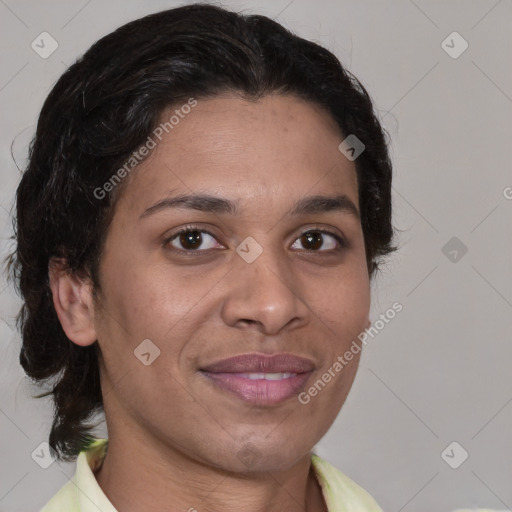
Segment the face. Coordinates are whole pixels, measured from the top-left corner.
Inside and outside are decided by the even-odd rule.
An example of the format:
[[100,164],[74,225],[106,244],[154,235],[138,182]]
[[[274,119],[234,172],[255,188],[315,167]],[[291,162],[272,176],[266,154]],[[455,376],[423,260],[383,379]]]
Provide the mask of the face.
[[[344,138],[329,115],[316,106],[290,96],[267,96],[254,103],[229,95],[202,100],[169,131],[130,176],[116,207],[100,262],[100,289],[93,324],[102,353],[101,372],[108,428],[139,433],[197,461],[233,471],[285,469],[307,454],[330,427],[346,398],[356,374],[360,353],[354,349],[351,361],[338,362],[368,324],[370,290],[363,235],[358,212],[358,193],[355,166],[337,148]],[[186,195],[211,195],[209,200],[171,200]],[[337,197],[337,201],[307,201],[316,196]],[[248,355],[248,357],[218,365],[230,357]],[[165,112],[162,118],[169,119],[174,109]]]

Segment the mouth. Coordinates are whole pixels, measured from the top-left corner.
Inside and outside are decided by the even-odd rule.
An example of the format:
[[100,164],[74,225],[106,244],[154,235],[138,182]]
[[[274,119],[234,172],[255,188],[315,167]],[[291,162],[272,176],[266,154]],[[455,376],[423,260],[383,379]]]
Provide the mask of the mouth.
[[315,364],[311,360],[291,354],[282,354],[270,355],[253,353],[233,357],[211,364],[199,370],[216,389],[228,392],[247,402],[257,405],[275,405],[287,400],[296,395],[301,391],[315,368]]

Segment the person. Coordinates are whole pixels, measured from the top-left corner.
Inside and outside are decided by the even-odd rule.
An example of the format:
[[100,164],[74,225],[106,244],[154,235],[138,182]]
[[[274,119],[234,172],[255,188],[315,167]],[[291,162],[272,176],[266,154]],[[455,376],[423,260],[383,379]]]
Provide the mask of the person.
[[[328,49],[297,36],[266,16],[240,14],[217,6],[198,3],[159,12],[128,23],[99,40],[60,77],[42,107],[26,168],[16,193],[16,247],[9,263],[23,301],[19,317],[22,340],[20,362],[26,374],[38,384],[52,380],[51,390],[36,397],[51,395],[56,410],[48,441],[56,459],[77,462],[75,476],[48,501],[42,511],[247,511],[382,511],[371,493],[314,452],[314,447],[334,422],[352,386],[361,356],[362,334],[370,325],[370,285],[383,259],[395,249],[391,201],[392,168],[386,138],[367,90]],[[92,416],[103,412],[109,437],[95,437]]]

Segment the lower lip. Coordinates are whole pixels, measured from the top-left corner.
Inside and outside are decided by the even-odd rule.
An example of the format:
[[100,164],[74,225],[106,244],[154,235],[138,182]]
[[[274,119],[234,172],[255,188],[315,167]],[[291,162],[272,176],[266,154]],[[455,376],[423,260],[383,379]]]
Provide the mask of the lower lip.
[[270,380],[260,379],[252,380],[235,373],[213,373],[201,371],[208,379],[216,385],[233,393],[245,401],[258,405],[270,405],[277,404],[297,395],[302,388],[312,372],[302,373],[280,380]]

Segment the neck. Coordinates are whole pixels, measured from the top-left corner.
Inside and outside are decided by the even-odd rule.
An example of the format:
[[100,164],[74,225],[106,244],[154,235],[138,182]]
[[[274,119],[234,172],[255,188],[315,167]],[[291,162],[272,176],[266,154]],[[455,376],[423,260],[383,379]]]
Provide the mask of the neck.
[[[235,473],[204,464],[171,447],[159,445],[137,436],[124,436],[110,434],[107,454],[102,465],[95,475],[99,485],[117,510],[125,512],[149,512],[165,510],[171,512],[232,512],[242,509],[246,512],[286,512],[290,511],[323,512],[327,510],[320,487],[311,464],[311,454],[304,456],[292,467],[282,471],[246,473]],[[122,447],[118,442],[122,438]]]

